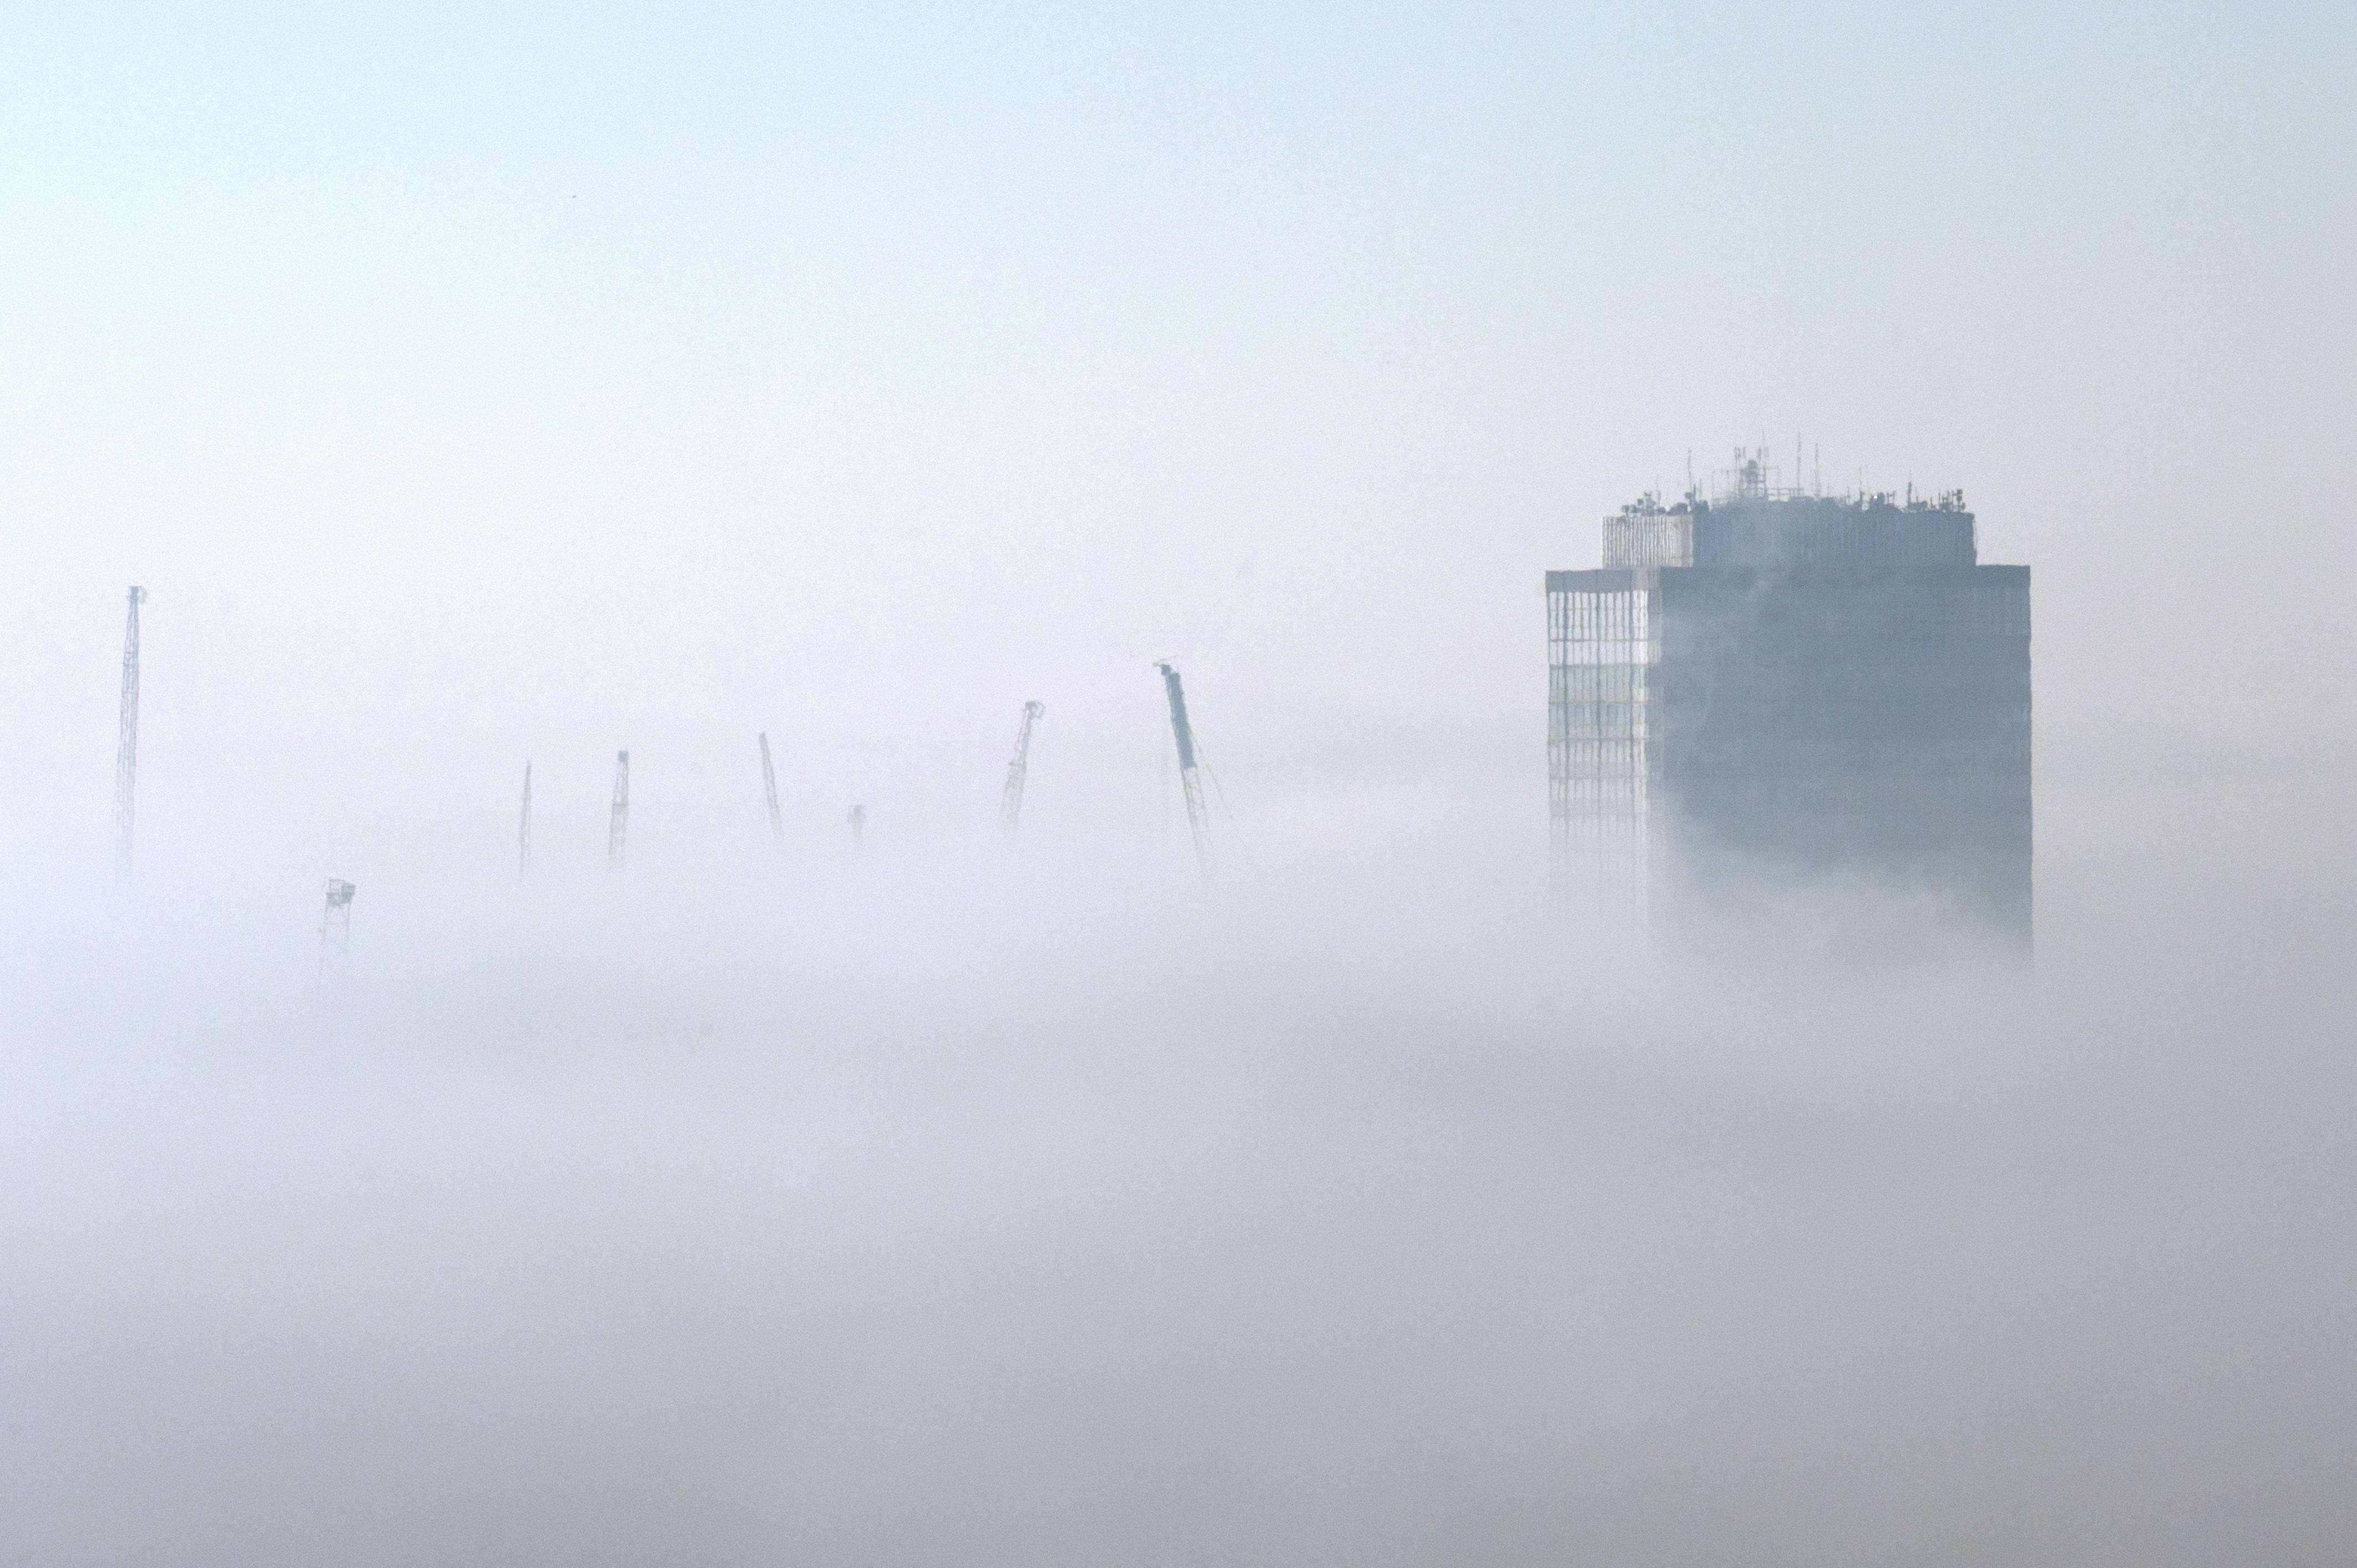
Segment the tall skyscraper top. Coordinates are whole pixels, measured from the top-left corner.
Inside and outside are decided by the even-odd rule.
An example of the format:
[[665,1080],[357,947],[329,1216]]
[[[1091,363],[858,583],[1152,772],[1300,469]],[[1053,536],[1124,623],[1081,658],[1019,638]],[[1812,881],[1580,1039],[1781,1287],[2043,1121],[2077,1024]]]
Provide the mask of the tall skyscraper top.
[[1920,894],[2026,943],[2030,927],[2031,798],[2029,568],[1979,564],[1973,519],[1958,491],[1930,499],[1874,495],[1833,498],[1772,484],[1760,454],[1740,454],[1730,484],[1665,505],[1650,493],[1605,520],[1601,570],[1549,573],[1550,768],[1558,876],[1570,897],[1641,921],[1667,890],[1694,895],[1838,879]]

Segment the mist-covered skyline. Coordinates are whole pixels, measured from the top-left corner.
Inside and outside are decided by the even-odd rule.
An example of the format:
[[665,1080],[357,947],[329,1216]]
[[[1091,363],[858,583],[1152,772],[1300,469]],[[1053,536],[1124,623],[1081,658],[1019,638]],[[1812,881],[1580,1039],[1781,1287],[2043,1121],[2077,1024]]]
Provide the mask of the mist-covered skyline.
[[[2337,1563],[2352,1556],[2350,1245],[2350,678],[2352,17],[2334,7],[1368,7],[642,9],[102,5],[19,10],[0,29],[0,1560],[45,1564],[382,1563]],[[1595,565],[1599,520],[1633,497],[1802,437],[1832,489],[1964,490],[1986,560],[2035,570],[2036,967],[1914,946],[1886,887],[1770,888],[1635,952],[1610,919],[1547,904],[1545,571]],[[124,588],[145,585],[136,867],[113,874],[109,823]],[[1158,659],[1176,663],[1218,789],[1213,876],[1197,876],[1175,809]],[[996,827],[1008,752],[1026,701],[1042,702],[1018,845]],[[632,758],[629,869],[605,869],[614,755]],[[323,963],[319,887],[357,882],[350,953]],[[533,875],[518,881],[515,811],[533,766]],[[758,735],[774,749],[783,844],[769,830]]]

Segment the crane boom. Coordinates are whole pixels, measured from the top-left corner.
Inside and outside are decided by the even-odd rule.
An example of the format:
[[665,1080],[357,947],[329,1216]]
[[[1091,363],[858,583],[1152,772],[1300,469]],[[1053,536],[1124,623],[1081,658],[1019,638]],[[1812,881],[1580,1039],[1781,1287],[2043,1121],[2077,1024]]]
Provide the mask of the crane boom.
[[1011,842],[1017,834],[1028,770],[1028,754],[1036,721],[1044,714],[1044,703],[1035,700],[1024,703],[1019,728],[1002,797],[1002,830]]

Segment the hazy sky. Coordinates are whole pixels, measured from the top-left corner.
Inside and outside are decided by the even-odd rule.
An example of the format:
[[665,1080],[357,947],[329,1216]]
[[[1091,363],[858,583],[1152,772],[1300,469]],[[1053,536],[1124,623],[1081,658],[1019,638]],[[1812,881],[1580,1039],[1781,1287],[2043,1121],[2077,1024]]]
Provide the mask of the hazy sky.
[[[0,17],[0,1562],[51,1564],[385,1563],[2339,1563],[2354,1560],[2351,1162],[2352,655],[2357,12],[2340,6],[791,8],[18,5]],[[1538,914],[1545,837],[1543,571],[1595,564],[1604,512],[1797,433],[1835,486],[1965,490],[1986,559],[2035,571],[2038,973],[1795,962],[1871,949],[1881,908],[1798,902],[1695,969],[1669,955],[1610,968]],[[1199,889],[1168,812],[1158,657],[1178,661],[1223,799],[1222,880]],[[106,867],[124,588],[146,604],[138,879]],[[1044,701],[1021,858],[994,836],[1006,751],[1025,699]],[[361,884],[350,964],[322,971],[312,925],[323,875]],[[631,874],[602,875],[612,752],[633,753]],[[791,854],[768,853],[754,735],[776,745]],[[515,789],[532,759],[539,879],[513,886]]]
[[[1543,774],[1539,573],[1593,562],[1600,513],[1746,441],[1818,443],[1827,480],[1966,490],[1989,558],[2035,566],[2044,830],[2075,779],[2345,762],[2351,305],[2352,26],[2343,8],[1198,7],[1149,15],[1084,8],[469,7],[32,6],[0,19],[1,701],[15,722],[0,767],[16,830],[51,845],[103,843],[123,584],[147,585],[149,847],[440,869],[500,852],[522,759],[539,757],[549,824],[596,854],[611,750],[632,746],[647,822],[759,819],[750,735],[773,732],[794,817],[814,835],[868,796],[879,825],[985,823],[1019,702],[1048,700],[1039,810],[1108,825],[1156,810],[1154,657],[1180,658],[1222,777],[1257,800],[1445,777],[1528,791]],[[2347,832],[2319,803],[2298,831]]]

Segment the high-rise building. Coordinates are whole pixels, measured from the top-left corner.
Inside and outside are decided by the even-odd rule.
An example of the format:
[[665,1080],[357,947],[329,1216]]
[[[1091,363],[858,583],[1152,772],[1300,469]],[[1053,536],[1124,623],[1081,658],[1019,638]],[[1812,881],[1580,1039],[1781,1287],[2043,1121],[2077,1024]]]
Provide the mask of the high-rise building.
[[1762,453],[1739,453],[1728,483],[1708,500],[1695,493],[1667,507],[1650,494],[1605,521],[1601,570],[1548,572],[1551,801],[1559,885],[1606,919],[1642,927],[1663,895],[1848,880],[1909,893],[2027,945],[2032,914],[2031,686],[2029,567],[1978,564],[1974,519],[1955,492],[1931,501],[1878,495],[1830,498],[1775,486]]

